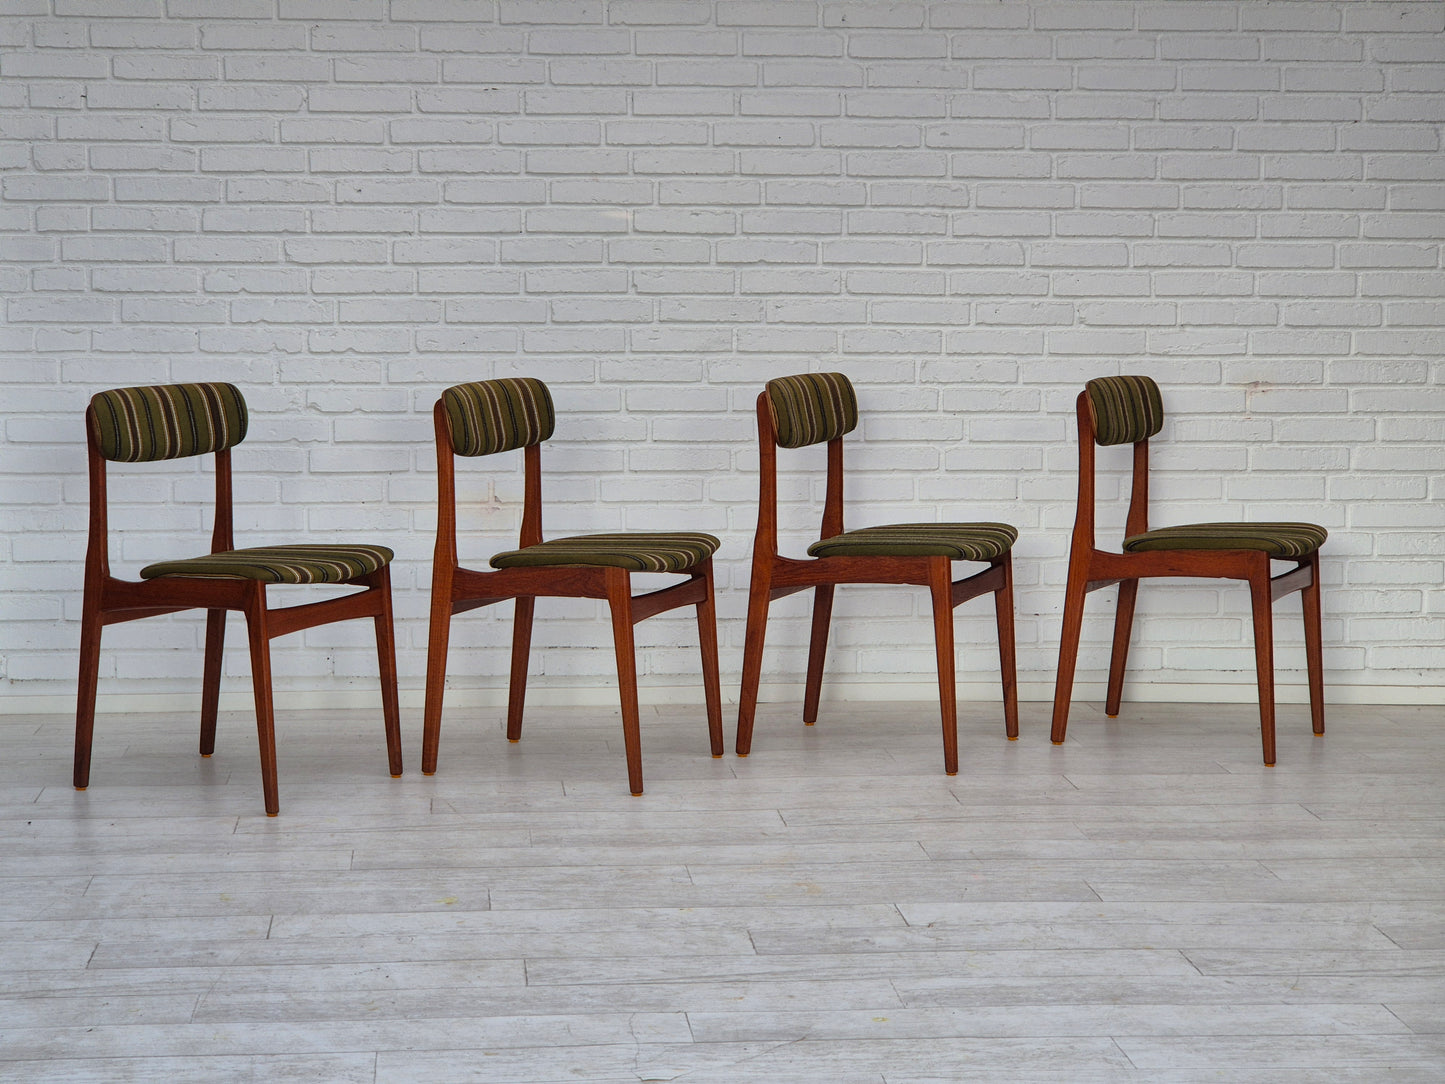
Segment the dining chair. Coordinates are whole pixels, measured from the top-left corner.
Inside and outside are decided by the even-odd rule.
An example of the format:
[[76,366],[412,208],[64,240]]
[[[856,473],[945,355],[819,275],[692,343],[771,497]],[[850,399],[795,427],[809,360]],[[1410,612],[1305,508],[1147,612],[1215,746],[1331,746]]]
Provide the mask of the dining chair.
[[[542,540],[540,445],[554,433],[556,411],[547,385],[534,378],[505,378],[456,385],[444,391],[434,408],[438,477],[438,519],[432,580],[423,742],[423,774],[436,773],[451,621],[456,613],[515,599],[506,737],[514,743],[520,740],[535,600],[540,597],[605,599],[609,605],[615,650],[629,787],[634,796],[643,792],[637,680],[633,625],[647,618],[685,605],[695,606],[701,650],[704,692],[712,756],[723,754],[716,620],[711,557],[720,544],[717,538],[701,532],[637,532],[594,534]],[[485,456],[518,449],[523,451],[524,488],[519,546],[489,558],[492,571],[465,569],[458,562],[455,458]],[[631,580],[636,573],[682,574],[686,579],[671,586],[633,596]]]
[[[1078,500],[1069,564],[1051,731],[1054,744],[1065,741],[1086,594],[1115,584],[1119,586],[1105,709],[1110,718],[1118,715],[1139,581],[1146,578],[1185,577],[1236,579],[1250,584],[1256,669],[1264,764],[1273,766],[1276,759],[1272,603],[1296,590],[1301,593],[1312,727],[1316,736],[1324,733],[1319,549],[1328,535],[1324,527],[1298,522],[1212,522],[1150,529],[1148,523],[1149,477],[1149,439],[1161,431],[1165,415],[1157,382],[1146,376],[1116,376],[1090,380],[1076,399],[1079,447]],[[1121,552],[1099,549],[1095,537],[1095,446],[1132,445],[1132,486]],[[1271,574],[1274,561],[1292,564],[1284,572]]]
[[[760,496],[751,572],[736,750],[739,757],[750,754],[770,601],[810,588],[815,592],[803,712],[805,726],[816,723],[835,586],[848,583],[903,584],[927,587],[931,595],[946,774],[955,775],[958,769],[953,608],[982,594],[993,594],[999,643],[1006,736],[1013,741],[1018,734],[1011,553],[1018,532],[1006,523],[914,523],[843,530],[843,439],[858,423],[857,397],[851,381],[842,373],[812,373],[771,379],[756,401],[760,459]],[[777,447],[795,449],[826,444],[826,485],[820,540],[808,547],[809,561],[780,555],[777,547]],[[953,561],[984,563],[989,567],[954,582],[951,569]]]
[[[234,549],[231,449],[245,438],[249,416],[243,394],[230,383],[192,383],[115,389],[95,394],[86,410],[90,511],[82,612],[73,786],[85,791],[89,780],[103,626],[198,608],[207,610],[199,755],[207,758],[214,753],[226,614],[234,609],[246,615],[266,814],[274,817],[279,809],[270,644],[274,638],[336,621],[372,617],[378,650],[388,761],[392,777],[403,774],[389,568],[394,553],[386,547],[366,544],[300,544]],[[210,552],[202,556],[153,563],[141,569],[139,582],[113,577],[109,563],[107,463],[151,463],[209,454],[214,456],[215,510]],[[270,586],[321,584],[361,587],[363,591],[281,608],[270,608],[266,592]]]

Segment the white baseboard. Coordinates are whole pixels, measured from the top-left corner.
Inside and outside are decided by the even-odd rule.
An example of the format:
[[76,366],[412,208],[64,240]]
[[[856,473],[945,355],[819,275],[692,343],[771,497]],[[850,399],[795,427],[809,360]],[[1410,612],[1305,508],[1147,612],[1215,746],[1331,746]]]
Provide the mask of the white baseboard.
[[[1253,683],[1172,683],[1128,682],[1124,701],[1155,703],[1254,703],[1257,689]],[[1326,703],[1350,705],[1445,705],[1445,685],[1327,685]],[[923,702],[936,700],[937,688],[933,682],[833,682],[824,686],[824,703]],[[374,686],[331,689],[277,690],[278,710],[379,709],[379,695]],[[107,713],[199,712],[199,690],[193,693],[118,693],[101,695],[96,710]],[[561,686],[537,683],[528,687],[527,703],[541,707],[615,707],[615,685]],[[0,699],[0,715],[73,715],[75,699],[68,695],[8,695]],[[702,704],[701,689],[696,684],[679,686],[640,685],[639,702],[646,706]],[[503,687],[448,689],[446,707],[505,707],[507,694]],[[762,703],[802,702],[802,684],[763,684],[759,698]],[[960,683],[958,697],[962,702],[990,702],[1001,698],[996,682]],[[1050,702],[1053,696],[1052,682],[1020,682],[1019,697],[1022,702]],[[220,709],[229,712],[250,712],[254,706],[250,691],[225,691],[220,698]],[[1276,702],[1283,704],[1308,704],[1308,689],[1304,684],[1276,685]],[[1074,689],[1075,702],[1103,701],[1104,683],[1080,683]],[[407,714],[420,713],[423,703],[422,689],[401,690],[401,706]],[[725,704],[736,705],[736,689],[723,688]]]

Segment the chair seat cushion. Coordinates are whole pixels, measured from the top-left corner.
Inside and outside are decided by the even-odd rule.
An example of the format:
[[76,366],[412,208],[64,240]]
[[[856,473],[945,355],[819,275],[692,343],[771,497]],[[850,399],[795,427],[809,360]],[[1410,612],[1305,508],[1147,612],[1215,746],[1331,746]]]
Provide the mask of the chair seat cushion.
[[1007,554],[1017,537],[1017,530],[1008,524],[982,522],[978,523],[931,523],[878,526],[850,531],[812,544],[807,552],[814,557],[846,556],[944,556],[954,560],[989,561]]
[[1287,522],[1265,523],[1208,523],[1183,525],[1158,529],[1126,538],[1123,544],[1124,552],[1140,552],[1174,550],[1241,550],[1262,551],[1279,558],[1305,558],[1318,550],[1327,537],[1327,530],[1314,524]]
[[720,547],[720,540],[708,534],[687,532],[632,532],[566,537],[495,555],[489,562],[495,568],[561,566],[611,566],[638,572],[678,572],[687,570],[708,559]]
[[142,569],[141,578],[182,577],[248,579],[271,583],[302,584],[345,582],[377,571],[390,563],[394,555],[392,550],[384,546],[302,544],[232,550],[186,559],[160,562]]

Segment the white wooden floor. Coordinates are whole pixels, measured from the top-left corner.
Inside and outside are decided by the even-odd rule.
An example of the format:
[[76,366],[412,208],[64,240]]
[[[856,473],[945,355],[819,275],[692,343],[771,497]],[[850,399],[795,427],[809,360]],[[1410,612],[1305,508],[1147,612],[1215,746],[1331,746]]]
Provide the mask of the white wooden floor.
[[280,713],[281,817],[264,817],[250,716],[225,716],[216,758],[199,760],[190,717],[101,716],[90,791],[70,788],[71,721],[55,716],[0,719],[0,1079],[29,1081],[603,1082],[916,1084],[969,1081],[1443,1081],[1445,1076],[1445,715],[1438,709],[1332,707],[1327,737],[1312,739],[1304,707],[1282,708],[1278,768],[1263,768],[1253,708],[1131,705],[1113,722],[1094,705],[1076,704],[1067,746],[1048,743],[1046,705],[1025,705],[1021,741],[1005,742],[996,705],[964,705],[961,774],[945,778],[933,705],[831,706],[806,730],[794,705],[763,708],[751,758],[710,759],[700,708],[644,713],[645,797],[627,795],[617,714],[579,709],[533,711],[522,744],[508,745],[495,718],[448,712],[438,775],[419,774],[419,726],[407,719],[407,775],[388,778],[378,712]]

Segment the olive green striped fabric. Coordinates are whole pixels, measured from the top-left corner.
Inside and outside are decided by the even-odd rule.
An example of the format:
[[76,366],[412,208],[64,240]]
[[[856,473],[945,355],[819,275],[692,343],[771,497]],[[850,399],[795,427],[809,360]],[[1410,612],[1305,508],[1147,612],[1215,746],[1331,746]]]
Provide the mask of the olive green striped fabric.
[[611,566],[638,572],[678,572],[687,570],[709,558],[720,546],[719,539],[704,533],[681,532],[631,533],[586,535],[556,539],[518,550],[499,553],[490,559],[494,568],[557,566]]
[[1007,554],[1018,537],[1016,529],[1007,524],[987,522],[973,523],[932,523],[877,526],[847,532],[815,543],[809,547],[808,554],[817,557],[846,556],[944,556],[954,560],[989,561]]
[[1266,523],[1209,523],[1185,525],[1159,529],[1126,538],[1123,544],[1124,552],[1141,552],[1175,550],[1241,550],[1262,551],[1279,558],[1305,558],[1316,552],[1327,538],[1327,530],[1314,524],[1287,522]]
[[797,448],[834,439],[851,431],[857,426],[858,414],[856,395],[849,379],[842,373],[813,373],[777,378],[766,383],[766,392],[774,424],[777,443],[785,448]]
[[442,399],[446,413],[454,452],[462,456],[482,456],[536,444],[548,439],[555,429],[555,413],[552,399],[545,383],[533,378],[504,378],[457,385],[443,392]]
[[109,390],[93,396],[87,414],[97,448],[106,460],[121,462],[142,462],[166,460],[221,451],[239,443],[247,433],[248,411],[239,389],[228,383],[195,383],[187,384],[134,387]]
[[377,571],[390,563],[394,555],[392,550],[384,546],[356,545],[301,544],[231,550],[189,559],[160,562],[142,569],[141,578],[182,577],[245,579],[270,583],[305,584],[345,582]]
[[1100,445],[1115,445],[1142,441],[1158,433],[1163,426],[1164,412],[1158,385],[1151,378],[1143,376],[1103,377],[1089,381],[1086,387],[1094,418],[1096,443]]

